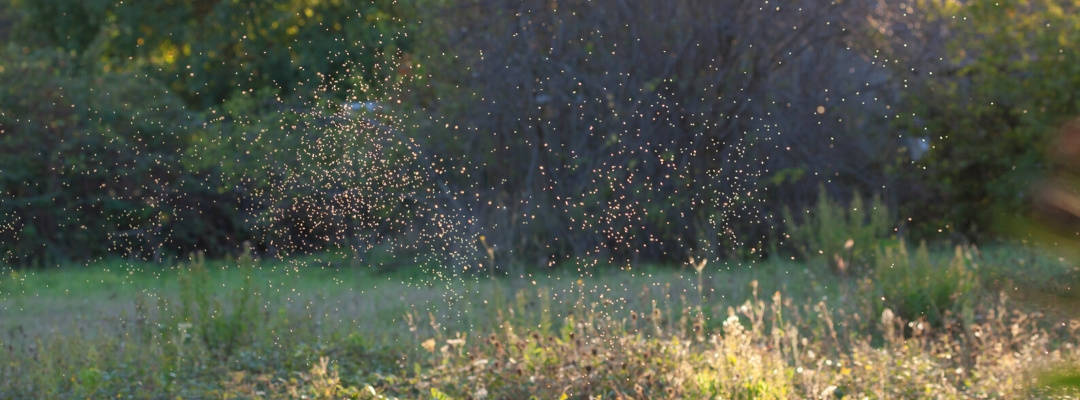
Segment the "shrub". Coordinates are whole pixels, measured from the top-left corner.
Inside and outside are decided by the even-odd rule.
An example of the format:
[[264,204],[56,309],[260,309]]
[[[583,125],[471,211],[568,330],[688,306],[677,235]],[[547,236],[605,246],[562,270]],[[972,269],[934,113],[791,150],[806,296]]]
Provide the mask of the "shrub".
[[[243,241],[253,241],[259,251],[296,244],[299,250],[318,249],[332,233],[370,228],[374,221],[405,213],[399,201],[375,211],[331,212],[326,220],[345,214],[321,230],[309,230],[313,210],[356,207],[358,188],[313,179],[345,175],[322,164],[289,162],[315,154],[339,163],[343,160],[326,156],[341,143],[327,143],[327,124],[358,131],[356,121],[329,121],[303,99],[318,99],[340,111],[342,101],[356,102],[383,97],[407,68],[404,52],[412,45],[408,35],[415,27],[410,4],[379,0],[361,5],[339,0],[318,2],[272,1],[256,9],[239,2],[16,0],[0,8],[0,83],[0,179],[0,264],[55,264],[118,255],[159,261],[201,250],[214,257],[235,252]],[[399,158],[360,152],[353,145],[348,162],[391,163]],[[358,183],[357,175],[375,169],[362,164],[340,181]],[[389,176],[385,168],[371,175]],[[360,136],[347,134],[337,140]]]
[[204,115],[190,109],[162,83],[143,74],[122,71],[86,72],[103,67],[59,51],[28,50],[11,46],[0,49],[0,81],[12,82],[0,88],[0,264],[43,265],[92,259],[113,255],[160,261],[200,250],[215,257],[236,252],[244,241],[252,242],[256,251],[281,254],[319,249],[329,244],[341,245],[348,239],[393,237],[423,220],[416,194],[427,174],[423,171],[401,172],[417,165],[415,153],[387,131],[368,127],[372,119],[357,114],[335,113],[340,105],[331,99],[312,106],[299,99],[280,100],[271,89],[232,97],[218,109]]
[[786,243],[804,258],[810,260],[823,258],[838,272],[845,273],[850,271],[853,266],[858,267],[871,261],[877,248],[888,241],[891,231],[889,210],[878,196],[873,197],[867,206],[861,196],[856,192],[847,208],[829,197],[823,185],[819,190],[817,202],[814,208],[805,210],[798,219],[786,208],[783,213],[783,221],[786,226]]
[[947,313],[962,313],[965,308],[970,308],[978,280],[971,270],[974,266],[971,252],[958,245],[951,260],[933,260],[925,243],[920,244],[913,254],[909,254],[907,245],[902,241],[896,245],[879,249],[874,260],[872,294],[875,300],[875,315],[878,315],[887,308],[892,310],[896,315],[907,321],[926,320],[933,326],[940,326]]
[[[174,204],[180,195],[169,187],[177,181],[176,157],[184,143],[181,135],[175,134],[190,117],[182,102],[154,81],[135,74],[103,72],[95,75],[79,74],[79,60],[57,51],[26,51],[13,47],[0,49],[0,107],[0,216],[0,248],[5,262],[16,264],[42,264],[71,259],[86,259],[114,253],[151,254],[165,246],[165,233],[179,219]],[[191,224],[207,223],[209,232],[221,225],[193,211]],[[197,197],[199,193],[189,192],[186,196]],[[205,208],[199,211],[208,214],[213,212]]]
[[178,319],[167,326],[190,327],[182,330],[190,329],[206,347],[220,357],[227,358],[238,348],[253,341],[255,322],[258,315],[258,300],[252,286],[252,268],[254,264],[249,248],[245,247],[245,251],[237,260],[237,266],[243,274],[242,283],[240,287],[230,292],[225,304],[215,297],[204,257],[200,254],[194,255],[186,269],[182,266],[178,278],[180,286],[179,313],[175,315]]

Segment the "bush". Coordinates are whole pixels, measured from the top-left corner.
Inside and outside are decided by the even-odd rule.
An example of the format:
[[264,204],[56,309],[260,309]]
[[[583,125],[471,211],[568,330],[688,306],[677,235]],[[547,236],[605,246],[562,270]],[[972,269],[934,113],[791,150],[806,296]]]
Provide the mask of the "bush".
[[808,260],[818,260],[822,259],[840,273],[846,273],[869,263],[880,246],[888,242],[893,231],[887,206],[876,196],[871,199],[868,205],[858,193],[854,194],[848,208],[831,199],[823,186],[819,190],[817,202],[814,208],[803,211],[797,219],[789,209],[785,209],[782,215],[786,227],[785,234],[787,245],[794,249],[799,255]]
[[179,180],[175,164],[184,139],[175,133],[191,117],[180,100],[149,79],[128,73],[81,74],[78,60],[57,51],[32,51],[10,47],[0,50],[0,81],[7,82],[0,90],[0,213],[0,251],[6,253],[1,261],[21,264],[46,263],[69,259],[84,259],[115,253],[153,254],[165,244],[165,233],[178,216],[173,207],[178,195],[199,195],[171,190],[170,185]]
[[245,248],[245,252],[235,261],[243,276],[241,287],[232,290],[224,303],[214,297],[212,285],[204,257],[200,254],[193,256],[188,266],[181,266],[178,278],[180,286],[180,300],[177,320],[166,325],[171,326],[183,326],[188,329],[212,352],[222,358],[227,358],[239,347],[249,344],[253,339],[253,329],[257,324],[259,299],[252,285],[253,260],[249,248]]
[[[378,99],[397,84],[398,67],[409,44],[409,7],[380,0],[362,6],[338,0],[319,2],[270,2],[263,8],[232,2],[17,0],[0,11],[0,36],[7,41],[0,53],[0,161],[0,264],[36,265],[88,260],[114,255],[160,261],[200,250],[214,257],[237,252],[242,242],[251,241],[259,252],[308,251],[383,227],[379,222],[408,213],[407,191],[418,190],[399,175],[401,154],[416,154],[397,138],[388,138],[396,154],[373,154],[374,136],[353,134],[373,124],[355,115],[341,116],[341,103]],[[383,196],[360,199],[358,186]],[[380,207],[373,211],[363,206],[374,203]]]
[[878,249],[874,262],[873,281],[871,295],[875,301],[875,315],[879,315],[886,309],[890,309],[897,316],[907,321],[925,320],[933,326],[940,326],[948,313],[962,315],[972,306],[974,291],[978,283],[977,277],[971,270],[975,265],[970,251],[960,246],[956,247],[954,255],[949,261],[932,259],[925,243],[920,244],[914,254],[909,254],[908,247],[903,241],[896,245]]

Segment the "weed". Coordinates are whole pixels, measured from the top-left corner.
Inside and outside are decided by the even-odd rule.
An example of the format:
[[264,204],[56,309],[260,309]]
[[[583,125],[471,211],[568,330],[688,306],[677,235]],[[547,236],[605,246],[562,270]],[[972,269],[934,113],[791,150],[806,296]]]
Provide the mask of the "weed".
[[228,303],[224,304],[212,296],[211,280],[203,254],[197,254],[192,257],[186,268],[182,267],[178,279],[180,286],[179,320],[173,321],[169,326],[185,327],[181,335],[185,334],[189,328],[209,349],[222,358],[228,358],[236,348],[252,342],[252,328],[258,315],[256,294],[252,287],[252,277],[254,261],[250,253],[250,249],[246,249],[236,261],[237,267],[243,277],[239,286],[231,291],[227,298]]
[[910,255],[907,244],[901,242],[896,245],[879,249],[874,261],[872,286],[869,291],[876,300],[875,315],[888,308],[907,321],[925,320],[933,326],[941,326],[948,312],[969,316],[978,279],[971,269],[976,265],[969,249],[957,245],[951,259],[933,260],[924,242]]
[[823,185],[819,190],[818,199],[814,210],[806,210],[797,217],[787,208],[783,212],[787,242],[801,256],[807,260],[819,260],[829,264],[836,272],[847,273],[871,262],[877,248],[888,243],[893,232],[889,208],[876,196],[867,203],[857,192],[847,207],[829,198]]

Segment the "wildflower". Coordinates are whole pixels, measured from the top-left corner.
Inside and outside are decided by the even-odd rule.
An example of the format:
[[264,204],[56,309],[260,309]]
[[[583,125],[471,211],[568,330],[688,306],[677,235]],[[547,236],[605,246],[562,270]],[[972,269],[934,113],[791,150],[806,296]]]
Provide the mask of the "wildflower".
[[891,325],[894,319],[894,314],[892,310],[888,308],[885,308],[882,313],[881,320],[883,325]]
[[435,350],[436,343],[434,339],[433,338],[429,338],[421,343],[421,347],[430,352],[434,352]]

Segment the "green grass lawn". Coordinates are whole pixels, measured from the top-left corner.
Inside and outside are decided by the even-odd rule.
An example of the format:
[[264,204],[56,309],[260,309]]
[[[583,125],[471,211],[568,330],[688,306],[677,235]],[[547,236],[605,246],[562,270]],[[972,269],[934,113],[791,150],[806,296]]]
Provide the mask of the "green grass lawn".
[[0,398],[299,398],[430,398],[592,397],[787,398],[820,397],[1012,397],[1037,393],[1035,372],[1075,360],[1078,324],[1072,286],[1079,274],[1075,265],[1041,251],[1014,246],[998,246],[982,251],[907,251],[852,273],[836,273],[823,262],[767,261],[707,266],[700,276],[690,266],[563,267],[522,276],[495,278],[427,267],[377,271],[340,252],[283,260],[201,260],[166,266],[116,260],[56,269],[5,271],[0,288]]

